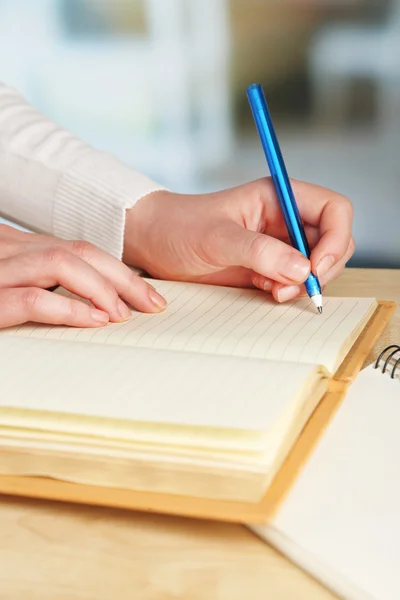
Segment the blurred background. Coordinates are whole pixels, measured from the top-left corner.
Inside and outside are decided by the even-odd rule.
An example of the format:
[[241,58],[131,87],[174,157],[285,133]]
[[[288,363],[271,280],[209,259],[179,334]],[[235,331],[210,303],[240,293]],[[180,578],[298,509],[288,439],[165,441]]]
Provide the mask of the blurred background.
[[355,234],[357,249],[352,266],[400,267],[400,0],[0,0],[0,79],[15,87],[43,112],[96,147],[113,153],[126,163],[176,191],[192,192],[216,190],[266,175],[267,170],[245,95],[245,86],[256,81],[263,84],[290,176],[330,187],[350,197],[355,207]]

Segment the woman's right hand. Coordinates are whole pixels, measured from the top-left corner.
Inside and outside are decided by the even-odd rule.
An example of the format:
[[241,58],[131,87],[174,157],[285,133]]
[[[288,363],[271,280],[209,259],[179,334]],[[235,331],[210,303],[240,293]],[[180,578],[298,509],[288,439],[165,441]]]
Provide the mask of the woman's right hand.
[[[68,241],[49,236],[26,233],[5,225],[0,225],[0,328],[21,324],[29,321],[80,327],[100,327],[109,322],[123,322],[131,317],[131,310],[121,298],[141,312],[160,312],[165,306],[165,300],[148,284],[120,261],[86,242],[80,241]],[[59,285],[90,303],[51,292],[46,289]]]

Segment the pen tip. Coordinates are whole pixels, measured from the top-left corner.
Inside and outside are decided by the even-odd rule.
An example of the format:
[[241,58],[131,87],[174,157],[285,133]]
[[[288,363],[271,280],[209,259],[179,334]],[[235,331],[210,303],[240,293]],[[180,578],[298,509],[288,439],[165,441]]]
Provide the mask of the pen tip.
[[322,307],[320,306],[319,305],[318,310],[319,314],[322,314]]

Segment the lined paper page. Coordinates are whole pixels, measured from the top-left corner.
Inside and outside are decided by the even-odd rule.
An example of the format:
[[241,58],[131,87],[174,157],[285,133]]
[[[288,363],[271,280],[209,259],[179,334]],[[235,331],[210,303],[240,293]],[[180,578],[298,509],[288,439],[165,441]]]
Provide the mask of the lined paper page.
[[[287,412],[291,417],[294,402],[299,402],[299,394],[303,387],[309,388],[308,380],[316,370],[310,365],[292,365],[289,378],[286,364],[253,360],[244,364],[240,359],[189,353],[176,353],[159,350],[94,345],[89,354],[84,344],[61,343],[34,338],[28,339],[0,337],[0,359],[2,366],[2,375],[0,379],[0,422],[2,426],[18,427],[18,420],[10,421],[9,409],[22,409],[40,412],[35,425],[30,421],[30,428],[46,429],[46,413],[50,413],[53,423],[53,431],[66,429],[62,416],[73,415],[77,417],[73,423],[74,433],[89,434],[94,432],[83,417],[94,417],[113,420],[110,437],[129,439],[129,421],[139,423],[187,425],[227,429],[266,431]],[[23,411],[19,416],[21,426],[26,419]],[[99,435],[107,435],[102,429]]]
[[186,283],[152,281],[155,286],[168,302],[168,308],[161,314],[151,315],[134,312],[130,321],[97,329],[83,329],[29,325],[7,330],[7,334],[44,338],[138,347],[164,349],[211,354],[322,364],[333,371],[341,347],[360,323],[374,309],[375,301],[368,299],[325,298],[323,315],[319,315],[308,298],[300,299],[293,303],[279,305],[263,292]]

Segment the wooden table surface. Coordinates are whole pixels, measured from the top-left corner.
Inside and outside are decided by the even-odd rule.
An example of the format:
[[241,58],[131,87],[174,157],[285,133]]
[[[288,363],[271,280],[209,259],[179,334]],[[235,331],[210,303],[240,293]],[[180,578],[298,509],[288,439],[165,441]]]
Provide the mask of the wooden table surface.
[[[0,600],[110,600],[114,597],[119,600],[262,600],[269,598],[276,600],[333,600],[334,596],[241,526],[101,509],[22,500],[0,497]],[[400,304],[400,271],[349,270],[325,292],[330,295],[374,296],[380,299],[395,300]],[[400,332],[400,309],[386,332],[384,341],[396,339],[396,331]]]

